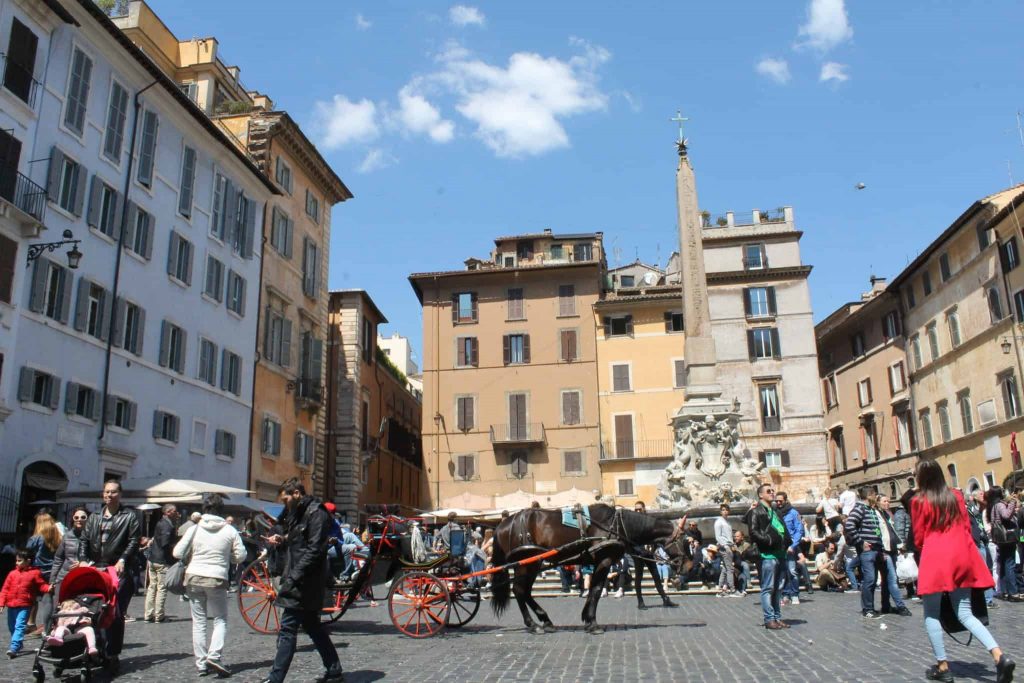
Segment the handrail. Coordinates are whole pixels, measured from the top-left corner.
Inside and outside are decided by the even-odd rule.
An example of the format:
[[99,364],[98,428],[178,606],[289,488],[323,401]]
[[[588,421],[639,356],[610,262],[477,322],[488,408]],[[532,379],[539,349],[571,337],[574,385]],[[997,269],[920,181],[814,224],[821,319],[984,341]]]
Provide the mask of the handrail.
[[0,168],[0,197],[8,201],[25,213],[42,222],[46,206],[47,195],[46,190],[22,174],[12,167]]

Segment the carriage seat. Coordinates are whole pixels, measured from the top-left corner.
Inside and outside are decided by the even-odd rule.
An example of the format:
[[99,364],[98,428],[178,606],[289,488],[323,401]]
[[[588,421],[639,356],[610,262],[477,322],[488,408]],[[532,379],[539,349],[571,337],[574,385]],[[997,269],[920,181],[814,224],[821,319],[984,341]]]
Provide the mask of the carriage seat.
[[416,563],[403,557],[401,561],[403,568],[420,571],[427,571],[449,562],[451,555],[441,555],[434,558],[430,559],[423,563]]

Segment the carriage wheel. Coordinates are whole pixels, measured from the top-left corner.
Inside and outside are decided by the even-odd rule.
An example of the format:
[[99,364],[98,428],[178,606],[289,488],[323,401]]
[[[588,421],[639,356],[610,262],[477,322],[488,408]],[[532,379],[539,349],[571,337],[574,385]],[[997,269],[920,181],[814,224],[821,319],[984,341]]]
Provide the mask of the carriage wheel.
[[479,610],[481,602],[481,596],[479,588],[465,586],[460,588],[450,588],[451,608],[447,623],[448,627],[457,628],[463,626],[471,621]]
[[403,633],[413,638],[426,638],[439,633],[447,623],[451,606],[451,598],[443,581],[432,575],[422,572],[407,572],[396,578],[391,587],[388,598],[390,616],[394,625]]
[[[344,590],[328,588],[328,598],[322,612],[321,620],[330,623],[335,622],[343,616],[349,606],[349,596],[352,587]],[[367,560],[361,557],[353,556],[353,561],[357,570],[353,573],[353,577],[360,577]],[[372,600],[372,587],[367,584],[360,593],[356,595],[355,599],[365,596]]]
[[238,597],[239,609],[243,618],[252,629],[263,634],[276,634],[280,627],[279,611],[275,603],[277,592],[265,562],[257,560],[243,570],[239,583]]

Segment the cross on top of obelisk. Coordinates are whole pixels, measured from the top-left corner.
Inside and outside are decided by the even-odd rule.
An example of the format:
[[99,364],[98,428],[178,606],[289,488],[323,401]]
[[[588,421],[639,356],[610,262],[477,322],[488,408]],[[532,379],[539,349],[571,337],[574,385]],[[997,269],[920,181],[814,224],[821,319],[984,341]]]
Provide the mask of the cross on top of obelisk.
[[676,116],[671,118],[670,120],[678,123],[679,133],[678,139],[676,143],[679,153],[682,155],[686,153],[686,147],[687,141],[684,136],[683,127],[685,122],[689,120],[688,117],[682,117],[681,110],[677,110]]

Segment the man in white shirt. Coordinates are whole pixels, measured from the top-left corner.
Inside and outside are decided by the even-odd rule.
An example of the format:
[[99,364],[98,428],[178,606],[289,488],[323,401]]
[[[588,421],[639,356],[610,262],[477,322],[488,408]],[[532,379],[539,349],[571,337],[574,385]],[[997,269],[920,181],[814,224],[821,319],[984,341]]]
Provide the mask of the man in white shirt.
[[849,516],[858,501],[858,496],[851,486],[841,493],[839,497],[839,503],[841,512],[844,517]]

